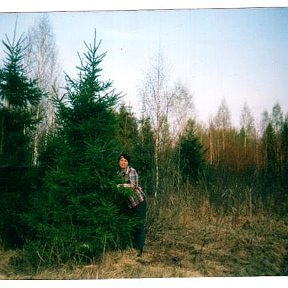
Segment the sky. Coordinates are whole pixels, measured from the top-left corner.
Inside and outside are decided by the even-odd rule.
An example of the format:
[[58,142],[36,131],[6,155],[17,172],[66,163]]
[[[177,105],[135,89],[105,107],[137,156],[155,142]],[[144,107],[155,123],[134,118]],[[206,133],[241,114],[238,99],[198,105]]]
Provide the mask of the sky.
[[[199,8],[160,10],[112,11],[111,10],[80,12],[49,12],[49,20],[55,36],[58,53],[58,59],[63,71],[72,76],[78,72],[74,67],[80,63],[77,54],[87,51],[83,42],[92,43],[96,28],[98,40],[102,40],[100,52],[108,52],[102,63],[102,80],[112,79],[116,91],[125,93],[124,99],[127,104],[132,106],[136,115],[140,116],[141,100],[139,96],[139,88],[143,82],[144,71],[149,71],[157,53],[161,50],[169,70],[171,86],[178,81],[188,88],[193,98],[197,119],[207,124],[209,119],[215,115],[224,98],[231,113],[232,124],[239,126],[242,107],[246,101],[257,122],[261,119],[261,114],[266,110],[270,113],[274,104],[279,103],[284,113],[288,112],[288,36],[288,8],[284,7],[268,8],[238,8],[231,9]],[[4,39],[6,33],[12,39],[16,19],[18,15],[17,35],[27,31],[39,18],[40,13],[21,13],[0,13],[0,40]],[[3,59],[3,44],[0,48],[0,66]]]
[[[216,113],[223,98],[225,98],[235,124],[239,123],[239,119],[242,103],[246,100],[255,118],[259,118],[262,112],[266,109],[270,112],[274,104],[278,102],[286,113],[288,109],[288,98],[286,94],[288,90],[288,22],[288,1],[268,0],[227,1],[209,0],[156,0],[135,1],[119,0],[92,1],[88,0],[51,0],[47,1],[27,0],[8,0],[0,3],[0,40],[4,39],[5,34],[12,38],[15,21],[18,13],[18,36],[37,21],[39,11],[76,11],[97,10],[97,12],[81,13],[49,13],[51,24],[55,34],[58,50],[58,56],[63,70],[69,74],[75,74],[75,65],[79,64],[76,52],[85,51],[83,41],[92,42],[95,28],[97,29],[97,36],[101,39],[103,52],[108,51],[103,63],[103,76],[114,80],[114,87],[118,90],[126,93],[126,101],[134,106],[135,110],[139,109],[139,99],[137,95],[137,87],[141,81],[144,71],[148,69],[155,54],[161,48],[171,68],[173,80],[183,81],[192,93],[199,120],[206,121]],[[160,283],[160,287],[175,286],[175,281],[183,287],[190,287],[193,280],[193,287],[202,287],[211,284],[215,287],[243,287],[263,284],[278,287],[285,287],[286,281],[280,277],[242,277],[236,281],[231,277],[220,278],[204,277],[195,279],[175,279]],[[141,284],[146,287],[148,283],[141,283],[136,278],[137,282],[116,282],[119,287],[130,287]],[[32,287],[34,282],[20,282],[21,287]],[[3,59],[3,46],[0,45],[0,67]],[[95,286],[95,282],[86,281],[85,285]],[[98,287],[107,286],[106,283],[97,282]],[[44,286],[50,287],[50,282],[43,281]],[[154,9],[173,9],[164,12]],[[156,279],[145,279],[153,284]],[[270,7],[268,8],[246,8],[244,7]],[[75,283],[70,281],[69,286]],[[122,10],[135,10],[129,12]]]

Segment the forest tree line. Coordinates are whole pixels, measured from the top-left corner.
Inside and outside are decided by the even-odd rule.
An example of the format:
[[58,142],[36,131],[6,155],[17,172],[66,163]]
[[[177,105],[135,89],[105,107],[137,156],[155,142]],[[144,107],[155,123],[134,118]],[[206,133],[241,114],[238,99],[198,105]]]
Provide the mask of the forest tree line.
[[236,129],[231,123],[229,108],[224,99],[215,115],[206,126],[197,122],[193,112],[193,98],[186,87],[180,83],[170,86],[163,59],[158,55],[157,60],[144,77],[142,87],[139,92],[144,105],[141,119],[137,118],[130,107],[122,102],[122,94],[118,93],[112,82],[100,79],[106,53],[100,53],[101,42],[95,35],[91,44],[85,42],[86,52],[80,56],[76,79],[64,74],[64,89],[60,88],[61,78],[57,62],[55,41],[47,19],[43,17],[36,26],[29,30],[27,36],[7,38],[2,41],[5,58],[0,67],[0,176],[1,180],[0,229],[0,238],[4,246],[24,247],[27,257],[36,265],[50,265],[59,264],[72,259],[76,261],[88,261],[107,250],[124,248],[130,245],[130,233],[135,225],[135,220],[130,218],[127,212],[124,192],[116,188],[117,157],[122,151],[131,154],[133,167],[139,172],[141,184],[151,202],[151,222],[156,221],[161,207],[189,200],[196,207],[208,202],[214,214],[224,215],[251,216],[258,213],[265,213],[287,216],[288,176],[288,119],[277,102],[270,112],[263,112],[261,127],[257,126],[247,104],[243,108],[241,115],[241,129]]

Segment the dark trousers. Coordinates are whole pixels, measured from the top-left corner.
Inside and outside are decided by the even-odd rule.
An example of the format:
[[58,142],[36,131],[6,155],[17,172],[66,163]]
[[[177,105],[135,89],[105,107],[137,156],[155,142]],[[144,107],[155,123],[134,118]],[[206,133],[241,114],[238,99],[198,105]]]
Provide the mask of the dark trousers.
[[138,218],[139,222],[136,226],[134,231],[133,238],[133,243],[135,248],[141,253],[143,252],[144,245],[145,241],[146,215],[147,206],[146,201],[145,199],[144,201],[139,204],[135,207],[131,209],[132,216]]

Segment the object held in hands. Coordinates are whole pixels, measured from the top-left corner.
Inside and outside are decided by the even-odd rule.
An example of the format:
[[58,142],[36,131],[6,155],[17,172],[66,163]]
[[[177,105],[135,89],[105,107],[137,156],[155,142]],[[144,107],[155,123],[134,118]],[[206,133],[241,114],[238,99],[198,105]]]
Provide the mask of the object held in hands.
[[[126,183],[122,184],[117,184],[117,188],[119,188],[120,193],[122,193],[125,197],[130,198],[128,197],[133,197],[133,196],[135,192],[134,193],[134,188],[133,184],[129,183]],[[127,189],[128,188],[130,189]]]
[[133,185],[130,183],[125,183],[123,184],[118,184],[117,187],[131,188],[133,188]]

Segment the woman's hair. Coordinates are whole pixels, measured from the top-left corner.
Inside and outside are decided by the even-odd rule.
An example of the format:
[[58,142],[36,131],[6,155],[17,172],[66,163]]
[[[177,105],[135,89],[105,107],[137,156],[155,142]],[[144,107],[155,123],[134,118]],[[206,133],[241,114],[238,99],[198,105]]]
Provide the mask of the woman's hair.
[[126,159],[128,162],[129,163],[131,158],[130,157],[127,153],[121,153],[118,158],[118,163],[122,157]]

